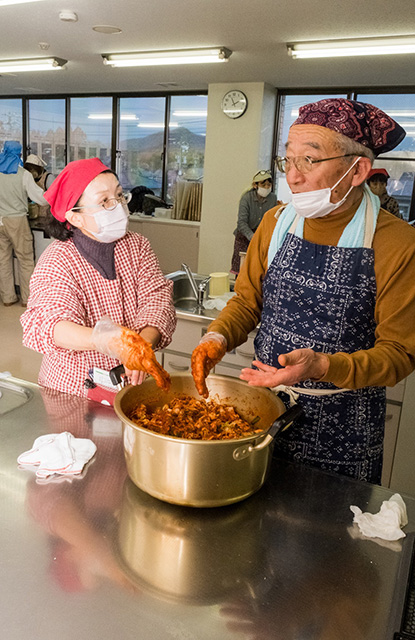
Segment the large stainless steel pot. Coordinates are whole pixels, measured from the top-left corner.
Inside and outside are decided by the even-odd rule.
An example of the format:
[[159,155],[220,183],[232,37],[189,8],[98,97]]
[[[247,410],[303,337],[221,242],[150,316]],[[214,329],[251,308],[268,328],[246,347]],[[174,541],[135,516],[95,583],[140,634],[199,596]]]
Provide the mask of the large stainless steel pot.
[[[127,416],[140,402],[153,409],[168,402],[177,394],[186,394],[199,398],[191,374],[177,374],[171,376],[172,382],[169,392],[165,393],[158,388],[153,379],[146,380],[141,386],[127,386],[117,394],[114,407],[123,424],[123,439],[128,475],[139,488],[157,498],[170,503],[196,507],[210,507],[226,505],[243,500],[258,490],[265,481],[271,461],[273,439],[265,433],[240,439],[208,441],[183,439],[157,434],[134,424]],[[235,406],[243,418],[249,421],[259,417],[255,426],[266,431],[285,410],[284,403],[269,389],[251,387],[244,382],[227,376],[210,375],[207,382],[211,398]]]

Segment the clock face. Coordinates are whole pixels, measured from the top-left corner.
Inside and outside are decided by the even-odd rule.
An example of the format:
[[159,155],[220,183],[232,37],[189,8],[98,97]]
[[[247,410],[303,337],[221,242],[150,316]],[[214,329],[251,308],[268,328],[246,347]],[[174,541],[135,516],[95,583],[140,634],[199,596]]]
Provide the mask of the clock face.
[[231,90],[224,95],[221,106],[224,114],[230,118],[235,119],[241,117],[245,112],[247,108],[248,104],[247,98],[245,94],[241,91],[237,90]]

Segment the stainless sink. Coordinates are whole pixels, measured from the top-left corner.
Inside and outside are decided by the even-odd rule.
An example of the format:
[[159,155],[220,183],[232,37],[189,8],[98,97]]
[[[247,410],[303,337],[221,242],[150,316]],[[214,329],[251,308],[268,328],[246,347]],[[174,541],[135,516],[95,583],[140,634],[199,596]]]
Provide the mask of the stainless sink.
[[[189,279],[184,271],[179,270],[166,275],[166,278],[173,281],[173,302],[175,307],[180,310],[194,312],[197,307],[197,301],[192,289]],[[193,275],[197,286],[204,280],[206,279],[206,276],[194,273]],[[205,300],[209,294],[209,283],[208,283],[205,290]]]
[[33,395],[31,390],[17,384],[6,379],[0,379],[0,415],[3,415],[23,405],[31,399]]

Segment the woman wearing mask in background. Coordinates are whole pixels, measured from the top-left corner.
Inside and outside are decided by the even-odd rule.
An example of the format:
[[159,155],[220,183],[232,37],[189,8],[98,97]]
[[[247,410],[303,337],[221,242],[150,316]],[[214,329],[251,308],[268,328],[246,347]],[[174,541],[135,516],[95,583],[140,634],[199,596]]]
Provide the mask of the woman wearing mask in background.
[[270,172],[266,170],[259,170],[253,177],[251,188],[243,194],[239,202],[239,206],[237,226],[234,232],[235,239],[234,246],[234,250],[232,258],[231,273],[238,274],[240,269],[240,259],[239,252],[246,252],[254,233],[266,212],[278,204],[277,196],[272,191],[272,177]]
[[51,207],[49,234],[56,239],[42,254],[31,279],[28,309],[21,317],[24,345],[44,354],[39,376],[39,384],[59,391],[84,396],[88,395],[84,383],[93,367],[108,371],[122,362],[132,384],[141,383],[145,376],[145,371],[153,375],[160,386],[168,387],[168,376],[154,358],[153,348],[163,348],[169,344],[176,324],[175,313],[171,297],[172,284],[164,278],[148,240],[138,234],[127,232],[128,210],[117,176],[97,158],[70,162],[55,180],[45,196]]

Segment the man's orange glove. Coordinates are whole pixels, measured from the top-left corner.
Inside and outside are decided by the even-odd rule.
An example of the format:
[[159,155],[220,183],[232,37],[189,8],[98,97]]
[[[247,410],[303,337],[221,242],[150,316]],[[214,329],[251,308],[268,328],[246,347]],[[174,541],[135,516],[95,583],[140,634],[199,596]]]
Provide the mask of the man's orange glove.
[[226,352],[227,344],[226,338],[222,335],[216,332],[209,332],[203,336],[198,345],[193,351],[191,359],[191,365],[192,373],[197,390],[201,396],[207,398],[209,394],[205,381],[212,368],[222,359]]

